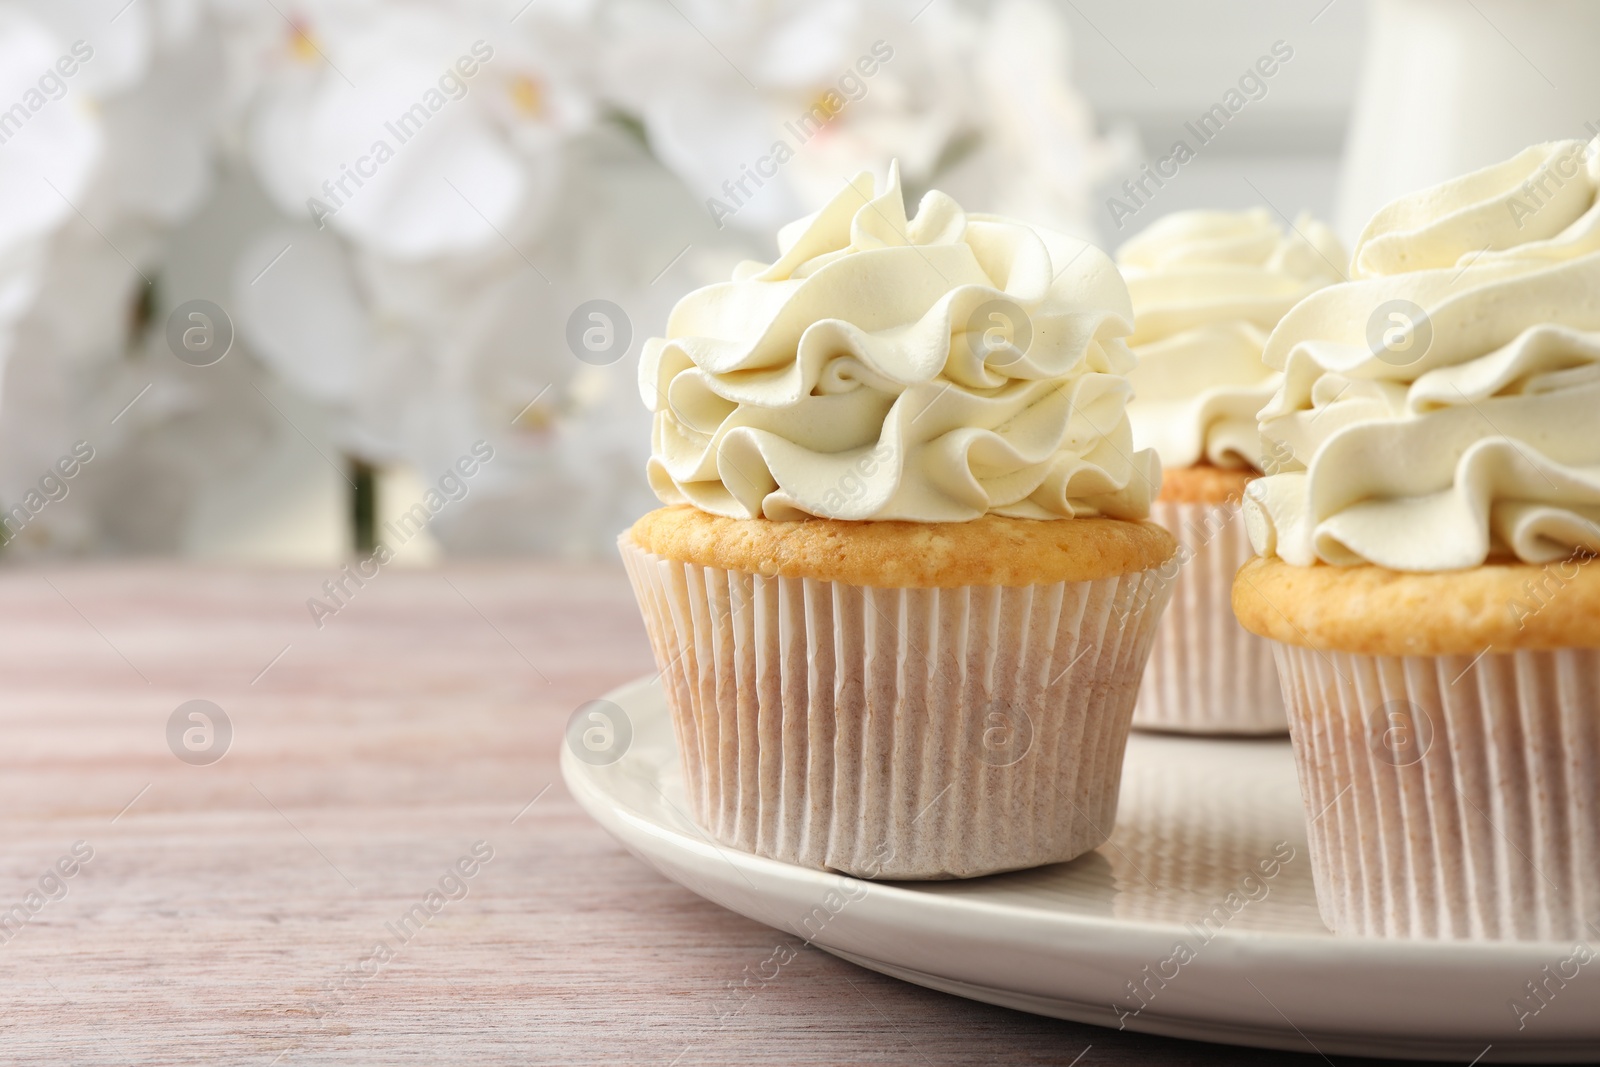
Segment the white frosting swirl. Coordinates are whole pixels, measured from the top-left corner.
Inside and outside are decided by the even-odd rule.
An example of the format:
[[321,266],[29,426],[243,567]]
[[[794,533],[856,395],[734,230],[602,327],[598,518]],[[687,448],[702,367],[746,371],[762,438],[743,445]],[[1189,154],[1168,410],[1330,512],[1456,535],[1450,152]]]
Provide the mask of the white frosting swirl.
[[1126,288],[1109,258],[1089,245],[1003,218],[965,213],[946,194],[929,192],[908,222],[895,168],[884,190],[874,195],[872,175],[862,173],[822,210],[781,230],[775,264],[742,264],[732,281],[705,287],[682,299],[669,317],[667,337],[647,340],[639,367],[642,397],[654,414],[649,480],[660,499],[735,518],[966,521],[988,513],[1041,519],[1093,515],[1143,519],[1161,478],[1155,454],[1135,451],[1125,409],[1133,358],[1124,341],[1133,320]]
[[1136,398],[1129,408],[1136,446],[1155,448],[1165,467],[1188,467],[1204,461],[1223,468],[1261,467],[1263,455],[1256,414],[1276,390],[1281,377],[1260,359],[1268,334],[1286,312],[1309,292],[1341,279],[1346,252],[1330,228],[1303,215],[1285,235],[1266,208],[1240,212],[1190,211],[1167,215],[1122,246],[1117,257],[1128,284],[1136,316],[1135,330],[1129,340],[1139,364],[1130,375]]
[[1247,491],[1246,518],[1256,550],[1297,565],[1371,563],[1399,570],[1438,571],[1478,566],[1494,555],[1540,564],[1600,547],[1600,176],[1595,144],[1570,141],[1536,146],[1503,163],[1404,198],[1381,210],[1366,228],[1353,259],[1357,280],[1315,293],[1290,312],[1269,339],[1264,359],[1285,373],[1280,389],[1260,414],[1262,434],[1293,450],[1284,472],[1256,481]]

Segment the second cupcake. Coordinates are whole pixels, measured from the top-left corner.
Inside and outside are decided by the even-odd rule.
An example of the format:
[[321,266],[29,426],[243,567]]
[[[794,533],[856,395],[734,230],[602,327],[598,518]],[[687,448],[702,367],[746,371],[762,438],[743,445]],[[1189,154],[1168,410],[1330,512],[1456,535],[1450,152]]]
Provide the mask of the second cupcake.
[[908,220],[894,171],[882,192],[863,174],[818,213],[781,231],[777,262],[741,266],[733,280],[686,296],[641,357],[641,391],[654,416],[650,483],[667,506],[646,516],[619,541],[664,678],[694,819],[718,842],[773,858],[870,877],[948,879],[1068,860],[1104,842],[1114,821],[1122,755],[1140,676],[1168,589],[1157,573],[1176,551],[1171,535],[1144,520],[1161,475],[1153,453],[1135,451],[1126,415],[1132,315],[1125,286],[1110,260],[1087,245],[996,217],[969,214],[935,191]]
[[1266,337],[1286,312],[1306,295],[1339,279],[1345,251],[1328,227],[1304,217],[1285,235],[1264,208],[1245,212],[1189,211],[1163,217],[1118,250],[1137,318],[1130,343],[1139,361],[1131,376],[1136,396],[1128,408],[1136,445],[1156,450],[1165,469],[1162,491],[1152,507],[1152,518],[1175,534],[1179,544],[1171,606],[1160,625],[1133,720],[1138,727],[1196,734],[1268,734],[1285,732],[1287,723],[1269,644],[1238,626],[1229,604],[1234,573],[1252,554],[1239,509],[1246,483],[1275,467],[1275,457],[1263,450],[1255,416],[1282,378],[1261,361]]

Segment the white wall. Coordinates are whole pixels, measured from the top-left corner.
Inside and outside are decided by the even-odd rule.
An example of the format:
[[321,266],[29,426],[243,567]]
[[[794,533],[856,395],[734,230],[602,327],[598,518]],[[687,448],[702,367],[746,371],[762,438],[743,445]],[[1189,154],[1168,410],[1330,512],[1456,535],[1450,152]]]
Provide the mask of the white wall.
[[1074,31],[1075,81],[1107,125],[1126,123],[1136,130],[1148,160],[1164,156],[1175,138],[1188,135],[1183,125],[1220,99],[1278,40],[1294,52],[1266,83],[1266,95],[1251,101],[1149,203],[1118,230],[1101,205],[1101,235],[1114,246],[1166,211],[1197,207],[1243,208],[1267,201],[1290,217],[1307,208],[1326,219],[1333,215],[1340,154],[1357,83],[1366,14],[1361,0],[1240,0],[1236,2],[1195,3],[1178,0],[1059,0]]

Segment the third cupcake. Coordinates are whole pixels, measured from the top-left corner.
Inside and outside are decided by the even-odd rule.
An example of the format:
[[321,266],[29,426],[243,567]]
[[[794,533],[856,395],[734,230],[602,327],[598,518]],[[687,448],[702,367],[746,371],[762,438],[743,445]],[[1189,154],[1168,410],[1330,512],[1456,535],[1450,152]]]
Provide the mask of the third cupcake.
[[1600,549],[1600,176],[1593,146],[1571,141],[1536,146],[1503,163],[1399,199],[1372,218],[1354,252],[1351,281],[1314,294],[1287,315],[1267,343],[1266,359],[1286,376],[1261,416],[1263,433],[1285,443],[1293,458],[1284,471],[1249,485],[1245,515],[1259,558],[1241,570],[1234,592],[1239,619],[1275,643],[1309,823],[1310,854],[1322,916],[1337,933],[1419,938],[1586,939],[1600,933],[1600,572],[1591,561]]

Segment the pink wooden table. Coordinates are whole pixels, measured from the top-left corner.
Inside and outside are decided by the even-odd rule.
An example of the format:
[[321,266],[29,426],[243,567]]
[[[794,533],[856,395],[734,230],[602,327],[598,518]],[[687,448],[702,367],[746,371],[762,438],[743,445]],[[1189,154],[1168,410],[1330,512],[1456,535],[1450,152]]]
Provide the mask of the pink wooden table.
[[[949,997],[864,971],[702,900],[637,862],[584,815],[562,786],[555,761],[564,720],[578,704],[650,669],[648,648],[620,569],[501,564],[381,573],[318,630],[305,604],[330,574],[126,564],[0,572],[0,983],[0,1062],[106,1064],[203,1063],[1042,1064],[1280,1064],[1300,1058],[1174,1042],[1053,1021]],[[168,744],[168,718],[196,698],[220,706],[233,730],[224,758],[202,766],[181,761]],[[731,1020],[719,1021],[730,987],[784,944],[800,954]],[[216,752],[222,730],[191,735],[190,760]]]

